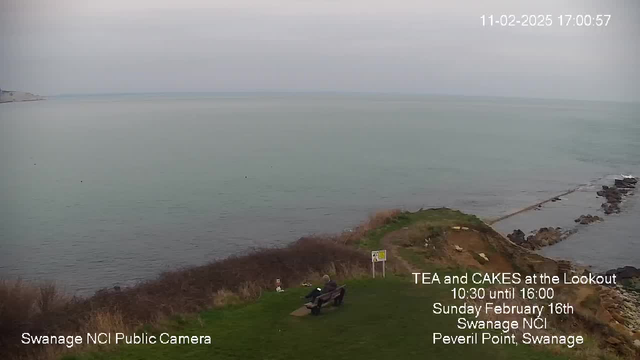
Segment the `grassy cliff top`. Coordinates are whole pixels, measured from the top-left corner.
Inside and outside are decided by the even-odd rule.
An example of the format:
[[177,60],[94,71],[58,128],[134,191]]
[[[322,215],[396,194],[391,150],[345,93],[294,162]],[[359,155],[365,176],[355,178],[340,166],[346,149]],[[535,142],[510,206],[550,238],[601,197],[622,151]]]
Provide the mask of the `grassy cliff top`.
[[352,280],[347,282],[348,291],[342,307],[324,309],[320,316],[295,317],[288,314],[304,303],[300,297],[306,295],[308,288],[291,288],[282,293],[271,292],[263,295],[257,302],[242,306],[235,306],[201,313],[197,319],[176,319],[162,329],[148,329],[157,335],[165,331],[171,334],[208,335],[212,337],[212,345],[157,345],[123,346],[116,352],[90,353],[77,356],[67,356],[64,360],[151,359],[227,360],[236,359],[343,359],[348,360],[367,359],[444,359],[539,360],[566,359],[547,350],[521,346],[477,345],[459,346],[432,344],[431,336],[434,331],[457,336],[471,333],[455,328],[456,316],[433,315],[431,304],[437,301],[447,301],[451,296],[448,288],[415,285],[406,278],[391,276],[385,279],[370,279]]

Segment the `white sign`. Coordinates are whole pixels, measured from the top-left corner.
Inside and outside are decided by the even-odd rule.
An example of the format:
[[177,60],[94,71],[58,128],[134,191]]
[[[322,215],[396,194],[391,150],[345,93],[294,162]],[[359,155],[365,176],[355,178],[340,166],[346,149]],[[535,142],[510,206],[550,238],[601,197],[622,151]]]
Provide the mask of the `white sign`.
[[387,260],[386,254],[386,250],[378,250],[376,251],[372,251],[371,255],[372,257],[372,262],[383,262]]
[[383,277],[385,277],[385,264],[387,259],[387,255],[386,250],[378,250],[376,251],[372,251],[371,255],[372,257],[372,274],[374,279],[375,277],[375,263],[378,262],[382,262],[382,269]]

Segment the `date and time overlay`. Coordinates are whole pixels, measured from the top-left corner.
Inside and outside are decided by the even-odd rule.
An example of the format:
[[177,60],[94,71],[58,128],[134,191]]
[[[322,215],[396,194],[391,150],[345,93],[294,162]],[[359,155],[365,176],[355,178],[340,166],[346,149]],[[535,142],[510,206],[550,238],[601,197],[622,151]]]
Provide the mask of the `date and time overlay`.
[[566,14],[558,15],[545,14],[531,15],[497,14],[488,14],[479,16],[481,26],[486,27],[550,27],[554,26],[561,27],[607,27],[611,22],[611,14],[586,14],[570,15]]

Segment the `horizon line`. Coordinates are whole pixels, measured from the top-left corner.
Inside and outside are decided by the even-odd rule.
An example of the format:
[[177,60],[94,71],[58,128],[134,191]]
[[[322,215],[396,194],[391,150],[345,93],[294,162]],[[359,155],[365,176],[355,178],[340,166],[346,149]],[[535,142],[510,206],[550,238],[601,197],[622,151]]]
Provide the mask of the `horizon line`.
[[193,94],[217,94],[221,95],[230,94],[244,95],[255,94],[276,94],[299,95],[326,94],[359,95],[387,95],[410,96],[431,96],[454,97],[481,98],[514,99],[560,101],[597,102],[633,104],[640,104],[640,100],[598,100],[594,99],[560,98],[530,97],[520,96],[494,95],[461,94],[441,93],[398,92],[368,91],[350,91],[328,90],[248,90],[226,91],[217,90],[215,91],[153,91],[131,92],[106,92],[84,93],[66,93],[51,95],[37,95],[47,97],[96,96],[111,96],[118,95],[122,96],[133,95],[146,95]]

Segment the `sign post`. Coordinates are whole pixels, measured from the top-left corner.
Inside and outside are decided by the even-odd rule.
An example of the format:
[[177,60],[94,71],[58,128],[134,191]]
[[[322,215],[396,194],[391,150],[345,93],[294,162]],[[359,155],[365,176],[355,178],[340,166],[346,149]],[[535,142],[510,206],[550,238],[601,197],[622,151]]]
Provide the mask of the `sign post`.
[[371,255],[372,257],[372,274],[374,279],[375,277],[375,263],[378,262],[382,262],[382,270],[383,278],[387,277],[386,276],[385,271],[385,263],[387,259],[386,252],[386,250],[378,250],[376,251],[372,251]]

